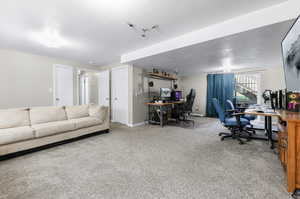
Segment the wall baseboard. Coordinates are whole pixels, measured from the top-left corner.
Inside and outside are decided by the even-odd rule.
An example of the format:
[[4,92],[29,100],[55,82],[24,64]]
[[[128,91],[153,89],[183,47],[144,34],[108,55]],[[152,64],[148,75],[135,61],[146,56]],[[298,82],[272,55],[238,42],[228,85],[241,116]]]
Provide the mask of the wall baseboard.
[[148,123],[146,122],[140,122],[142,123],[128,124],[129,127],[135,127],[142,126]]

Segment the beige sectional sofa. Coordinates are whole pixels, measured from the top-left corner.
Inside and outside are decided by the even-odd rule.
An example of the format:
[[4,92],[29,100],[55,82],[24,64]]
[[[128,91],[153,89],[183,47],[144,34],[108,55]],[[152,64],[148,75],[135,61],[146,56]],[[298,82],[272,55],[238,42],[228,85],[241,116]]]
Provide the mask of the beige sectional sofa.
[[93,105],[82,105],[80,106],[52,107],[40,107],[28,108],[14,109],[0,110],[0,156],[5,155],[54,143],[75,138],[92,133],[105,131],[108,132],[110,127],[109,111],[108,107]]

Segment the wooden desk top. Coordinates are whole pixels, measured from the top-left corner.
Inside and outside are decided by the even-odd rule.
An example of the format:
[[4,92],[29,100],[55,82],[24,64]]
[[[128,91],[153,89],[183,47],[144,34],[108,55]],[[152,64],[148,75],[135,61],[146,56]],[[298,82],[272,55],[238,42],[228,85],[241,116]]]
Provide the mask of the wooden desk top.
[[277,112],[270,113],[266,113],[254,111],[248,110],[250,111],[246,110],[243,114],[251,115],[264,116],[273,116],[271,117],[275,116],[273,117],[278,117],[281,115]]
[[160,103],[151,102],[145,103],[146,105],[157,106],[164,106],[176,104],[181,104],[186,102],[184,101],[178,101],[174,102],[170,102]]
[[249,110],[248,112],[247,110],[243,113],[245,114],[254,115],[263,116],[267,116],[278,117],[282,120],[284,121],[295,122],[300,122],[300,113],[296,112],[292,112],[284,110],[277,110],[276,113],[262,113],[254,111]]

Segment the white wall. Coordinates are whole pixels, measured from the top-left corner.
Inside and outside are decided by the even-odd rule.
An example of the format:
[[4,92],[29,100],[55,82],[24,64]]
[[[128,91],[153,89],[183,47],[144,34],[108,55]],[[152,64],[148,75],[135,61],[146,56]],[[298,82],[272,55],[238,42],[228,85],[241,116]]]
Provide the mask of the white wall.
[[206,77],[207,75],[206,73],[202,73],[204,74],[200,74],[191,76],[182,77],[181,80],[182,89],[183,89],[185,97],[189,92],[191,88],[194,88],[196,91],[196,97],[194,102],[193,111],[204,115],[206,110],[206,103],[207,85],[207,81]]
[[[7,108],[42,106],[49,106],[53,105],[53,92],[52,94],[53,86],[53,64],[69,65],[78,68],[82,68],[81,64],[75,62],[59,59],[43,56],[36,55],[15,51],[14,50],[0,49],[0,72],[1,76],[0,81],[0,91],[1,95],[0,100],[0,109]],[[77,102],[77,92],[73,101]],[[83,68],[91,68],[85,65]]]
[[285,83],[284,70],[282,66],[278,67],[275,67],[269,68],[262,72],[261,86],[262,92],[267,89],[276,90],[283,89],[287,88],[286,87]]

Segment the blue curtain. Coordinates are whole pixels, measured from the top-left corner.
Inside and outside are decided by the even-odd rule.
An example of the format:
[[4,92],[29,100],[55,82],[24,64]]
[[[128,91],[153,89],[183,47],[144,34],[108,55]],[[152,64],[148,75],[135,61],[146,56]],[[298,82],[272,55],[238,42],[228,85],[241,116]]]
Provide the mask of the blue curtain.
[[212,99],[215,98],[219,100],[220,104],[225,111],[227,109],[227,105],[226,100],[233,100],[234,95],[235,83],[234,74],[208,74],[207,77],[207,97],[206,112],[206,116],[211,117],[217,117],[217,115],[213,106]]

